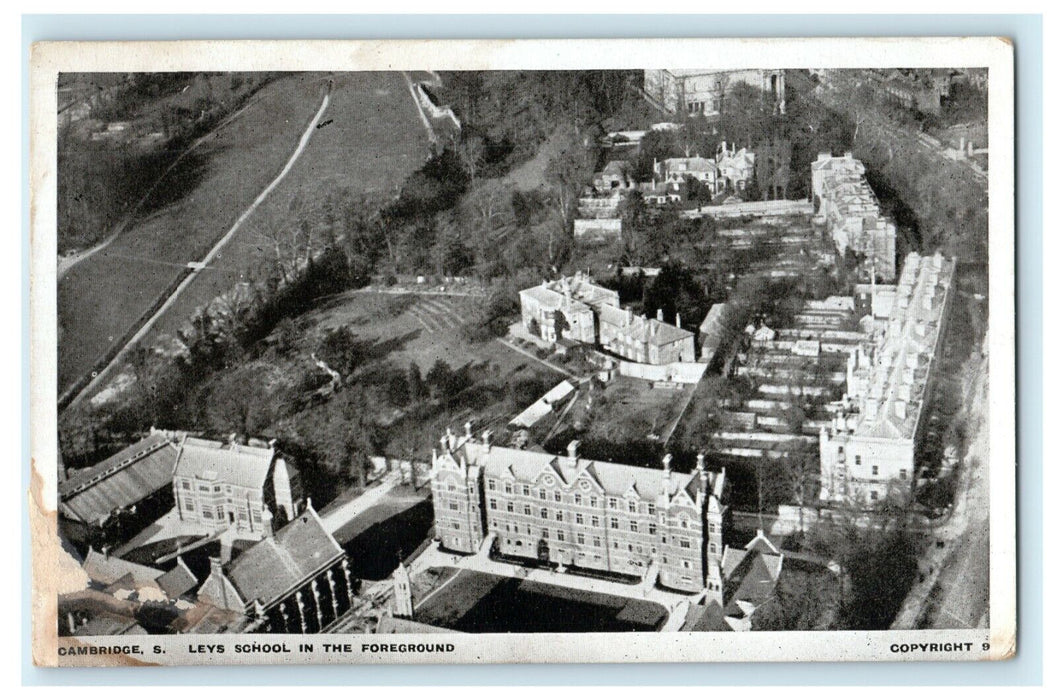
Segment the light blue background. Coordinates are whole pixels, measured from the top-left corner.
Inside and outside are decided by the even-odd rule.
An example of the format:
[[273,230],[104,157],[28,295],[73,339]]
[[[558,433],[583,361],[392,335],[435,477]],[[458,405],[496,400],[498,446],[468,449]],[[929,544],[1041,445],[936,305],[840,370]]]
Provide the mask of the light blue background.
[[[9,493],[23,502],[23,683],[32,685],[215,684],[219,685],[446,684],[635,684],[898,685],[955,684],[959,685],[1040,684],[1042,679],[1042,449],[1041,445],[1042,307],[1041,283],[1042,179],[1042,17],[1037,15],[847,15],[495,16],[475,15],[453,16],[60,15],[23,17],[23,183],[28,182],[28,60],[31,42],[43,40],[450,38],[563,38],[616,37],[998,35],[1013,38],[1016,52],[1017,300],[1018,340],[1018,523],[1019,653],[1015,660],[1001,663],[697,664],[659,665],[347,666],[165,669],[37,669],[30,657],[30,547],[24,498]],[[28,189],[23,189],[23,367],[23,407],[22,494],[28,491],[29,457],[28,396]]]

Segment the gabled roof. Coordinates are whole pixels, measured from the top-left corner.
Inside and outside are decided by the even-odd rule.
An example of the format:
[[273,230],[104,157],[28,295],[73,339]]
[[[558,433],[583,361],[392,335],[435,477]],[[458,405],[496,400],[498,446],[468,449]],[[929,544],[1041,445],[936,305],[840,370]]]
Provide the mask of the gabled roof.
[[607,175],[618,175],[623,176],[629,168],[629,163],[625,160],[614,160],[608,162],[600,172],[600,174]]
[[313,508],[309,508],[272,536],[261,540],[233,561],[225,574],[247,604],[257,599],[265,608],[284,598],[292,591],[344,556],[344,551],[323,525]]
[[174,443],[175,435],[155,432],[94,466],[77,472],[70,478],[59,483],[60,508],[64,517],[87,523],[97,523],[106,519],[115,510],[136,504],[159,490],[170,486],[178,451]]
[[175,469],[175,476],[213,480],[221,483],[251,488],[260,488],[264,485],[276,455],[274,447],[263,448],[237,444],[229,444],[197,438],[187,437],[182,441]]
[[742,549],[729,547],[725,550],[722,562],[722,567],[726,580],[727,605],[725,609],[726,614],[737,616],[744,613],[746,602],[753,608],[760,606],[772,596],[781,571],[783,556],[762,532],[758,531],[756,536]]
[[156,580],[161,589],[172,598],[178,598],[194,588],[198,583],[197,578],[179,555],[176,559],[176,566],[172,569],[159,576]]
[[164,574],[162,570],[139,564],[113,556],[106,555],[89,548],[88,554],[82,566],[84,570],[92,580],[104,585],[110,585],[129,575],[136,586],[149,585],[154,585],[156,580]]
[[689,157],[687,158],[670,158],[663,161],[664,169],[669,173],[704,171],[715,172],[717,168],[715,161],[711,159],[700,157]]
[[[566,485],[573,485],[580,476],[589,475],[607,495],[623,498],[633,487],[643,500],[654,501],[664,492],[665,472],[661,469],[558,456],[545,453],[495,446],[486,447],[481,443],[471,439],[458,448],[458,452],[465,455],[468,463],[481,466],[486,476],[501,478],[512,473],[518,481],[532,482],[546,471],[553,470],[559,474]],[[684,489],[691,498],[695,497],[700,486],[697,473],[670,472],[669,494],[673,495]]]

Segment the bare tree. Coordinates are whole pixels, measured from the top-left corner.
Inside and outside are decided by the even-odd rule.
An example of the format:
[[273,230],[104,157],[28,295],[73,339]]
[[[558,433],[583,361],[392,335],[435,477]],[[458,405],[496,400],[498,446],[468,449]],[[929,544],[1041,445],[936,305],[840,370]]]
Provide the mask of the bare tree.
[[485,144],[483,139],[477,136],[472,135],[461,139],[457,149],[460,157],[470,178],[471,185],[471,189],[475,189],[478,172],[484,161],[485,151]]

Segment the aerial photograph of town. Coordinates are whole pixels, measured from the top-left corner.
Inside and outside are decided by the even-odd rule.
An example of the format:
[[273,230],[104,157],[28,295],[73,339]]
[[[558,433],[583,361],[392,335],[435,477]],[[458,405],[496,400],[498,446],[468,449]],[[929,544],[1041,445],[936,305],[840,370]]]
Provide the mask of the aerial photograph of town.
[[752,69],[64,73],[58,74],[57,235],[58,528],[65,571],[58,597],[58,635],[698,632],[979,629],[989,627],[988,262],[988,70],[958,66],[903,69]]

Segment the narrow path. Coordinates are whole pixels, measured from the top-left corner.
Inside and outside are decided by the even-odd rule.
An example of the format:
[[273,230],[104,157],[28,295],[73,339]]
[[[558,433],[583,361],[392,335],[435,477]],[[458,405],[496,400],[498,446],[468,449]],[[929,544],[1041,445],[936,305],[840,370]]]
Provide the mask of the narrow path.
[[415,92],[414,84],[410,77],[406,71],[401,72],[406,82],[412,99],[423,125],[427,131],[431,143],[436,143],[437,137],[428,117],[424,111]]
[[[202,268],[206,268],[232,238],[242,225],[268,196],[282,181],[290,171],[305,149],[329,103],[329,91],[324,97],[320,107],[303,134],[295,150],[281,171],[258,196],[220,239],[200,262]],[[115,367],[122,361],[129,350],[146,335],[157,321],[196,278],[199,270],[195,269],[186,277],[153,315],[149,318],[105,367],[70,401],[70,406],[93,391],[111,371]]]

